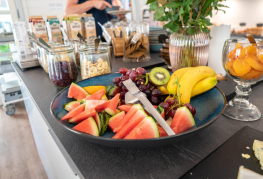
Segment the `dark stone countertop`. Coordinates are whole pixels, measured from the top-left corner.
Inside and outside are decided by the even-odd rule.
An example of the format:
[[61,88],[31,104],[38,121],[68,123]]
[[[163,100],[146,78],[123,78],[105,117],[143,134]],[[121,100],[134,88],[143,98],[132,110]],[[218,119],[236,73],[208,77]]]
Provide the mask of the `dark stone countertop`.
[[[131,149],[113,148],[97,145],[83,140],[72,134],[57,123],[50,113],[50,103],[59,91],[54,87],[47,74],[39,67],[33,68],[22,72],[15,62],[11,63],[25,85],[33,100],[46,122],[52,133],[54,139],[72,168],[81,178],[144,178],[179,178],[206,157],[245,125],[260,130],[263,128],[263,123],[262,119],[254,122],[242,122],[230,119],[224,116],[220,116],[214,123],[194,137],[190,138],[186,140],[163,147],[143,149]],[[262,94],[263,84],[261,83],[254,88],[251,97],[251,101],[263,112]],[[229,96],[234,90],[235,84],[230,78],[227,83],[225,82],[220,83],[219,87]],[[116,63],[113,63],[113,71],[117,71],[120,66],[124,65],[128,68],[133,68],[139,66],[144,66],[139,63],[125,64],[120,60]],[[154,57],[155,64],[147,62],[151,67],[155,66],[163,66],[163,64],[155,63],[161,60]]]

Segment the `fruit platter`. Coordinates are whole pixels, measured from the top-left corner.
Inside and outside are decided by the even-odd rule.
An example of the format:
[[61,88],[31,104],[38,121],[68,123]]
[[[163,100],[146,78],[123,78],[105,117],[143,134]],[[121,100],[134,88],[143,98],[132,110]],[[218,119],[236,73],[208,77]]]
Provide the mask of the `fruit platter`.
[[[118,73],[103,75],[83,80],[77,83],[73,83],[58,94],[51,103],[51,113],[56,121],[58,122],[69,131],[90,142],[113,147],[138,148],[154,147],[168,144],[186,139],[196,134],[216,120],[222,113],[226,104],[226,100],[222,91],[216,86],[217,82],[225,79],[221,74],[217,74],[209,67],[202,66],[182,68],[171,74],[167,69],[160,67],[156,67],[149,71],[139,67],[135,69],[120,68]],[[128,91],[127,87],[122,83],[128,79],[132,80],[138,88],[147,98],[170,127],[176,135],[168,136],[166,132],[162,127],[144,107],[140,102],[134,103],[126,103],[125,98]]]

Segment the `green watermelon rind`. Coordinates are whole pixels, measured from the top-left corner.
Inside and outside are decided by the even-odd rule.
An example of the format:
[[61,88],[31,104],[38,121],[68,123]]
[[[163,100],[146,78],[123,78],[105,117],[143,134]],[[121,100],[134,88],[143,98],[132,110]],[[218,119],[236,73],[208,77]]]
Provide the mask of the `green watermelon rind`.
[[190,110],[185,106],[179,108],[176,110],[181,110],[185,109],[188,114],[188,115],[190,118],[192,125],[192,127],[196,125],[196,123],[192,114]]
[[[95,116],[93,116],[93,117],[97,125],[99,132],[100,133],[102,126],[102,122],[101,118],[100,118],[98,113],[97,112]],[[97,119],[97,120],[96,121],[96,119]]]
[[69,111],[73,109],[72,106],[75,102],[76,103],[82,104],[80,102],[76,101],[72,101],[63,105],[65,106],[63,108],[67,111]]
[[101,130],[99,135],[102,136],[105,132],[107,130],[109,121],[110,119],[110,115],[109,115],[105,113],[99,113],[99,116],[102,121],[102,125]]
[[[80,86],[75,83],[72,82],[71,86],[72,85],[73,85],[77,87],[77,89],[78,87],[80,91],[81,89],[81,91],[86,93],[86,97],[87,96],[90,94]],[[78,100],[82,100],[80,99],[75,99]],[[70,88],[69,87],[69,89],[70,89]]]
[[115,86],[112,85],[107,85],[106,88],[106,93],[108,96],[109,91]]
[[155,121],[152,117],[148,117],[146,118],[150,118],[152,122],[151,124],[153,125],[153,130],[155,127],[155,131],[154,129],[156,136],[156,138],[159,138],[160,137],[159,132],[158,126],[157,125]]

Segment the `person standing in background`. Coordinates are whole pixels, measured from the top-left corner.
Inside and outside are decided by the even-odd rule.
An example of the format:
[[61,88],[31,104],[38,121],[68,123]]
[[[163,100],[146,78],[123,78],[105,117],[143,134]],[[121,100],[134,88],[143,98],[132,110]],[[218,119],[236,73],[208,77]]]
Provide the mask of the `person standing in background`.
[[102,24],[106,23],[106,22],[111,20],[111,16],[108,14],[107,13],[105,9],[108,8],[106,7],[112,8],[111,3],[112,5],[112,0],[67,0],[67,3],[65,11],[66,14],[81,14],[83,13],[92,14],[95,19],[96,24],[96,28],[97,36],[102,36],[102,30],[100,26],[99,26],[97,22],[99,22]]

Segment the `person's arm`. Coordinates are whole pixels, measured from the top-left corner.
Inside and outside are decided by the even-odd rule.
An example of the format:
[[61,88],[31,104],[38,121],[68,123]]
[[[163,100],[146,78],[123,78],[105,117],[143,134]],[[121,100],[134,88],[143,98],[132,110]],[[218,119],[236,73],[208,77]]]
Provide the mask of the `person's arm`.
[[107,6],[111,8],[113,7],[107,2],[103,0],[89,0],[81,4],[78,4],[78,0],[67,0],[67,3],[65,13],[68,14],[81,14],[86,12],[93,8],[96,8],[100,10],[104,10]]

